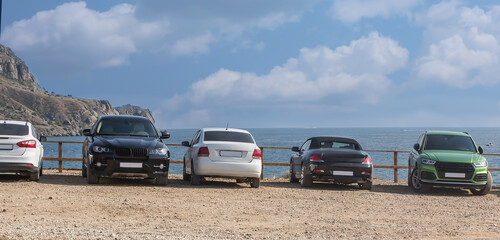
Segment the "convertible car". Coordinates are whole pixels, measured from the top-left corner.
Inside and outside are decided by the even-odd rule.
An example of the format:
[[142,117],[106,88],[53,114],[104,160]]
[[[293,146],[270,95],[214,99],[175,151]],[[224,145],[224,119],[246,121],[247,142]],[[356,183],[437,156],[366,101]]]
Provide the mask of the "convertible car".
[[345,184],[358,183],[361,189],[371,190],[372,184],[372,178],[373,166],[371,158],[367,153],[363,151],[359,143],[354,139],[334,137],[311,137],[300,147],[293,147],[292,151],[297,152],[290,158],[290,182],[300,182],[302,187],[308,187],[312,186],[313,181],[327,181]]

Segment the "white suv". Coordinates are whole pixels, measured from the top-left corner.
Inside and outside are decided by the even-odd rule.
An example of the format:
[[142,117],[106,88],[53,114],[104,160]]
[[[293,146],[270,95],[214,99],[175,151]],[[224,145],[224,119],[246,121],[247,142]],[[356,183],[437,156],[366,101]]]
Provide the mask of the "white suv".
[[261,149],[257,146],[253,137],[248,131],[238,129],[212,128],[207,128],[197,131],[191,142],[185,141],[181,145],[189,147],[184,157],[183,176],[184,181],[190,180],[192,185],[198,185],[203,177],[214,177],[233,178],[238,182],[249,181],[252,188],[258,188],[260,183],[260,178],[262,170],[262,162]]
[[37,134],[31,123],[22,121],[0,120],[0,172],[8,172],[19,173],[23,175],[28,176],[31,181],[38,181],[42,173],[42,169],[43,147],[40,141],[46,141],[46,138],[42,136],[38,139]]

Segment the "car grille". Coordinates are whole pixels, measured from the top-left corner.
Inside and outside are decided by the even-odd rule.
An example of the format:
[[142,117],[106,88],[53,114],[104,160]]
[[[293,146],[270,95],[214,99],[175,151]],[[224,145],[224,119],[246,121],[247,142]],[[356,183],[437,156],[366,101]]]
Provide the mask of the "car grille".
[[436,178],[435,174],[431,172],[426,171],[422,171],[421,173],[421,177],[422,179],[431,180],[435,180]]
[[483,181],[487,181],[487,174],[476,174],[475,178],[474,176],[474,181],[479,182]]
[[116,148],[115,151],[115,155],[119,157],[128,157],[143,158],[147,157],[147,149],[143,148],[131,148],[133,149],[125,148]]
[[441,162],[437,162],[435,166],[438,174],[439,178],[445,178],[445,172],[452,173],[465,173],[465,179],[469,179],[473,177],[472,176],[474,172],[474,168],[472,164],[468,163],[453,163]]

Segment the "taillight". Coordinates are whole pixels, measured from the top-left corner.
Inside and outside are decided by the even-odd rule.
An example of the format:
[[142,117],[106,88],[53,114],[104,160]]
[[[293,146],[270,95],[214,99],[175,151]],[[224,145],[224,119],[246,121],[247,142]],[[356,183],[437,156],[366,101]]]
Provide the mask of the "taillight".
[[30,148],[36,148],[36,141],[34,140],[26,140],[24,141],[19,142],[18,141],[17,146],[21,147]]
[[252,157],[254,159],[260,159],[262,158],[262,154],[260,148],[258,148],[254,149],[254,151]]
[[324,160],[322,160],[320,156],[316,155],[314,155],[310,157],[310,162],[314,163],[315,162],[324,162]]
[[368,165],[372,164],[372,160],[371,160],[370,156],[366,156],[365,160],[361,163],[363,164],[367,164]]
[[209,151],[208,147],[200,147],[198,153],[198,157],[208,157],[209,155]]

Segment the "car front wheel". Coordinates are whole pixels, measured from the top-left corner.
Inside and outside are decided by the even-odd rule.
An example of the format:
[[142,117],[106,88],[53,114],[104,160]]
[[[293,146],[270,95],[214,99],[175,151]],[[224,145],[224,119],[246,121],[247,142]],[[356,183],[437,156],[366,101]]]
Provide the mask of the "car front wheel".
[[99,177],[95,174],[91,168],[87,168],[87,177],[86,175],[87,183],[90,184],[98,184],[99,182]]
[[201,180],[201,177],[197,175],[196,175],[194,167],[194,165],[192,162],[191,165],[190,184],[193,185],[199,185]]
[[408,180],[409,182],[410,187],[416,192],[423,192],[428,189],[423,185],[418,176],[418,168],[415,168],[411,173],[410,179]]
[[183,168],[183,181],[189,181],[191,177],[189,173],[188,175],[186,172],[186,164],[184,159]]
[[295,173],[293,169],[293,161],[290,161],[290,167],[289,176],[289,180],[291,183],[295,183],[299,182],[299,179],[296,178]]
[[488,179],[486,185],[482,188],[474,189],[470,189],[471,193],[475,195],[485,195],[487,194],[491,191],[492,187],[492,176],[490,172],[488,172]]

